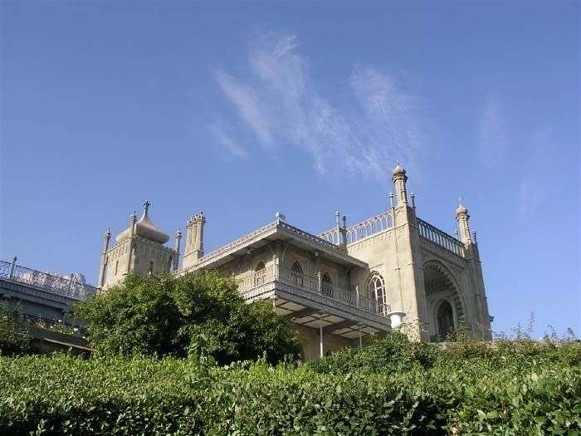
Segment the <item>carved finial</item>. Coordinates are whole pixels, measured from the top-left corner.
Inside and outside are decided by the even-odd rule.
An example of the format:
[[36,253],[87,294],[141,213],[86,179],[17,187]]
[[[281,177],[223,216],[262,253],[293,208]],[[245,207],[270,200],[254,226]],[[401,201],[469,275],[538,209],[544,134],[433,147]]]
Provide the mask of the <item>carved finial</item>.
[[275,216],[278,222],[279,221],[285,221],[286,217],[285,215],[280,212],[277,212],[275,215]]
[[176,230],[175,237],[177,238],[181,238],[182,236],[181,230],[178,226],[177,232]]
[[335,214],[336,221],[336,225],[339,226],[340,226],[340,219],[341,215],[339,211],[337,210]]
[[473,232],[473,241],[476,245],[477,243],[477,233],[475,229]]
[[346,228],[346,225],[347,219],[346,215],[343,215],[342,219],[343,223],[343,228]]
[[105,237],[110,238],[111,236],[111,231],[110,227],[108,227],[105,233]]
[[415,210],[416,207],[415,202],[415,193],[412,192],[411,194],[412,206]]
[[151,205],[151,203],[147,200],[143,203],[144,209],[144,214],[147,215],[148,213],[149,208]]
[[130,216],[130,223],[133,224],[137,221],[137,218],[136,211],[133,211],[131,215]]
[[389,199],[390,207],[393,208],[394,206],[394,196],[393,192],[390,192],[389,195]]

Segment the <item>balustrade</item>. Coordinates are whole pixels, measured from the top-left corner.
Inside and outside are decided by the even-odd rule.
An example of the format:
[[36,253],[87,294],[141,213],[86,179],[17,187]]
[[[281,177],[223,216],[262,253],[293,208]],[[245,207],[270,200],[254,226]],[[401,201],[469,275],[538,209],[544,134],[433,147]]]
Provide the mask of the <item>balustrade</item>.
[[277,282],[292,286],[302,291],[317,294],[362,310],[368,312],[381,314],[383,312],[377,306],[375,300],[363,295],[359,295],[355,288],[350,289],[346,289],[334,286],[332,284],[323,282],[316,276],[301,274],[291,270],[273,265],[269,265],[263,269],[256,271],[250,271],[238,277],[239,290],[242,294],[249,293],[253,290],[259,287]]
[[[351,244],[365,238],[389,229],[393,227],[393,220],[390,212],[388,211],[365,220],[350,227],[344,230],[346,235],[346,243]],[[333,244],[339,244],[341,241],[341,236],[337,228],[333,228],[324,232],[319,237]]]
[[47,292],[52,293],[77,300],[83,300],[96,293],[96,288],[90,285],[75,280],[74,275],[70,278],[64,277],[35,270],[19,265],[4,261],[0,261],[0,278],[32,286],[43,290]]
[[422,220],[418,218],[418,223],[419,233],[421,237],[453,253],[464,258],[464,247],[462,242],[450,235]]

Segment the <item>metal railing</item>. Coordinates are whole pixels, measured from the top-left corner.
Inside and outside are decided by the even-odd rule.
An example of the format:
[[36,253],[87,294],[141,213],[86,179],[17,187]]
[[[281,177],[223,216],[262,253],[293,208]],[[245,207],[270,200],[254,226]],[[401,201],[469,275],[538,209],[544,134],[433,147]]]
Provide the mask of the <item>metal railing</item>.
[[379,307],[376,303],[375,300],[359,294],[357,288],[347,289],[341,288],[328,283],[322,282],[318,276],[301,274],[291,270],[273,265],[270,265],[265,268],[258,271],[253,271],[243,274],[238,280],[238,286],[239,292],[243,295],[250,292],[254,289],[267,284],[279,282],[293,287],[302,292],[317,294],[348,305],[370,313],[378,314],[382,314],[384,309]]
[[465,256],[464,246],[462,242],[450,235],[428,223],[418,218],[417,219],[420,236],[425,239],[457,255],[461,257]]
[[17,264],[13,262],[0,261],[0,278],[6,280],[24,284],[41,289],[47,292],[77,300],[83,300],[96,293],[96,288],[90,285],[81,282],[72,275],[69,277],[65,277],[36,270],[31,269]]

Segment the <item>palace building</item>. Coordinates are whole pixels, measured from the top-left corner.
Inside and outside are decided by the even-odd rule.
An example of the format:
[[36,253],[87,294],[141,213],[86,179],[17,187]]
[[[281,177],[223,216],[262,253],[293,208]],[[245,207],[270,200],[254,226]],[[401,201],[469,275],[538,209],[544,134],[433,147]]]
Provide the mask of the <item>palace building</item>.
[[150,203],[146,202],[141,219],[132,214],[128,228],[118,235],[112,245],[110,231],[105,232],[97,287],[104,290],[120,282],[126,274],[142,275],[168,273],[181,274],[202,269],[213,269],[226,276],[233,276],[239,282],[239,290],[246,300],[270,299],[277,314],[291,318],[303,337],[305,359],[309,360],[346,346],[361,345],[370,334],[383,334],[393,329],[400,329],[413,339],[425,341],[442,341],[462,325],[474,337],[491,340],[491,325],[476,236],[470,232],[468,210],[460,204],[456,212],[458,232],[455,238],[418,217],[413,196],[408,200],[406,171],[398,164],[393,171],[394,195],[390,193],[390,208],[384,212],[352,226],[346,227],[346,219],[337,212],[335,227],[319,235],[315,235],[286,223],[284,215],[277,214],[275,221],[209,253],[204,252],[204,228],[206,220],[203,214],[197,214],[188,221],[181,265],[180,260],[182,235],[179,229],[175,236],[174,248],[166,247],[169,236],[154,225],[149,216]]

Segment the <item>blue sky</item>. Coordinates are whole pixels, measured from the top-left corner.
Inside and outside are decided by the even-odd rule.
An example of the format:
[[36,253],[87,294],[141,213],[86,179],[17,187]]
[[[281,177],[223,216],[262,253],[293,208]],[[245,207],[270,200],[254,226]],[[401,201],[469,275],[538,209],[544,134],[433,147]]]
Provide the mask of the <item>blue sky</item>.
[[332,226],[336,208],[347,214],[349,224],[386,210],[392,168],[398,159],[408,170],[410,190],[417,194],[418,215],[451,234],[455,229],[454,212],[460,195],[471,214],[471,227],[477,231],[491,313],[495,316],[494,330],[507,332],[535,314],[537,337],[551,324],[561,335],[568,326],[581,334],[580,257],[580,2],[278,2],[0,2],[1,11],[1,226],[0,253],[3,260],[17,255],[21,264],[50,272],[82,272],[95,284],[103,233],[109,225],[115,235],[125,228],[130,213],[149,198],[153,220],[170,234],[201,210],[207,215],[206,247],[209,251],[269,221],[281,210],[289,222],[316,234]]

